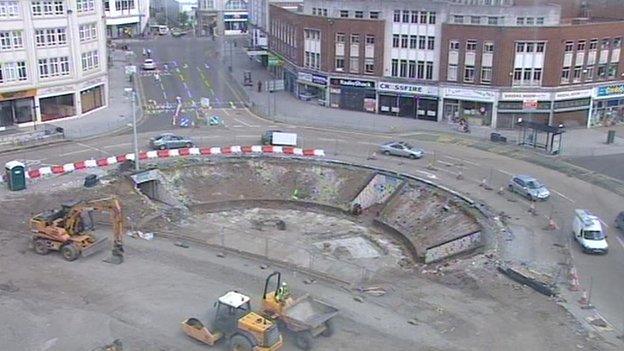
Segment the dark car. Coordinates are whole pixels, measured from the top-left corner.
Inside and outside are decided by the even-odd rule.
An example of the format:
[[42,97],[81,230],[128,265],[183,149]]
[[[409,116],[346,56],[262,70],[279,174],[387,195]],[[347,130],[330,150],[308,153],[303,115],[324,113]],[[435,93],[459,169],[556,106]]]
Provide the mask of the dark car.
[[623,231],[624,231],[624,210],[617,215],[617,216],[615,220],[615,227]]
[[194,146],[194,144],[189,138],[175,135],[171,133],[164,133],[160,135],[152,138],[150,138],[150,147],[154,149],[158,149],[162,150],[166,149],[183,148],[189,148]]

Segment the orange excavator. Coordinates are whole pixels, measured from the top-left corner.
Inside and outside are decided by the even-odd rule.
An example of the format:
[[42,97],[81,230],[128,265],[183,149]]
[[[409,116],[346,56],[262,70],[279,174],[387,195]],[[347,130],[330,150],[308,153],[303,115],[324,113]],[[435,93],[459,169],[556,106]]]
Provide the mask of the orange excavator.
[[108,212],[113,229],[113,239],[112,256],[105,261],[110,263],[119,264],[123,262],[123,240],[124,224],[121,203],[115,196],[105,198],[83,201],[65,203],[58,209],[46,211],[31,218],[30,223],[30,228],[33,233],[32,246],[37,254],[45,255],[50,251],[59,251],[64,258],[69,261],[74,261],[80,256],[86,257],[102,249],[107,243],[107,237],[97,238],[94,233],[93,212]]

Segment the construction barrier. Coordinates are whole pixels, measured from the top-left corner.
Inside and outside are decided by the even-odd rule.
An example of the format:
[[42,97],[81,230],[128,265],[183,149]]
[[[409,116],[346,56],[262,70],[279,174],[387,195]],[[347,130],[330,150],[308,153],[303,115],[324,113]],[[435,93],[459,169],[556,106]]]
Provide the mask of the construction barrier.
[[[320,149],[305,149],[293,147],[269,146],[255,146],[241,146],[189,148],[157,150],[143,151],[139,152],[139,160],[160,159],[173,157],[231,155],[278,155],[312,157],[325,157],[324,151]],[[122,154],[124,155],[113,156],[97,159],[93,159],[59,165],[50,166],[33,169],[29,169],[26,173],[26,178],[33,179],[43,178],[54,175],[59,175],[79,170],[90,168],[97,168],[110,166],[130,160],[134,161],[135,157],[134,153]],[[0,182],[4,181],[0,176]]]

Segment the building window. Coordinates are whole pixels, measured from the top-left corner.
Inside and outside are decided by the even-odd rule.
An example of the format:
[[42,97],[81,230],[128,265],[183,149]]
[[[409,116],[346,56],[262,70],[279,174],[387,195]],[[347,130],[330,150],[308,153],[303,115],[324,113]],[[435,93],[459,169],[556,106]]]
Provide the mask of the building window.
[[94,12],[95,8],[95,0],[77,0],[76,3],[76,9],[78,13]]
[[519,83],[517,83],[522,81],[522,68],[515,68],[513,74],[514,85],[520,84]]
[[464,16],[460,15],[454,15],[453,18],[453,22],[457,24],[463,24],[464,22]]
[[69,57],[53,57],[55,58],[38,59],[39,73],[39,78],[43,78],[42,79],[69,75]]
[[475,51],[476,49],[476,41],[474,40],[467,40],[466,45],[466,51]]
[[612,44],[614,49],[615,48],[619,48],[621,45],[621,38],[619,37],[615,38],[614,37]]
[[405,23],[409,23],[410,21],[410,11],[407,10],[403,10],[402,13],[402,22]]
[[428,23],[431,24],[435,24],[436,22],[436,12],[429,12],[429,19]]
[[434,50],[435,44],[435,37],[430,36],[428,37],[427,38],[427,49],[430,50]]
[[486,84],[490,84],[492,79],[492,68],[490,67],[482,67],[481,70],[481,83]]
[[79,37],[81,42],[84,42],[97,39],[97,24],[95,23],[90,23],[88,24],[80,25],[79,28]]
[[[135,8],[135,5],[134,0],[117,0],[115,1],[116,9],[119,10],[131,10]],[[240,4],[236,2],[228,1],[226,4],[226,9],[239,9],[240,5]]]
[[499,21],[499,18],[497,17],[488,17],[488,25],[498,25]]
[[349,11],[347,10],[340,10],[340,17],[343,18],[348,18],[349,16]]
[[601,49],[608,49],[610,41],[609,39],[603,39],[601,43]]
[[417,44],[418,36],[414,35],[410,35],[409,37],[410,43],[409,45],[410,49],[415,49],[417,48]]
[[368,59],[365,59],[365,73],[371,74],[374,73],[374,59],[370,58],[366,58]]
[[26,63],[23,61],[19,61],[17,62],[10,62],[0,63],[0,83],[6,83],[18,81],[23,81],[27,80],[26,69]]
[[374,45],[375,43],[375,36],[371,35],[366,35],[365,38],[366,45]]
[[392,59],[391,64],[391,76],[396,77],[398,76],[398,60],[396,59]]
[[561,78],[561,83],[564,84],[569,83],[570,75],[570,68],[568,67],[564,67],[562,71]]
[[396,34],[394,34],[393,37],[393,46],[394,48],[398,48],[400,45],[400,35]]
[[589,50],[595,50],[597,49],[598,39],[592,39],[591,41],[590,39]]
[[49,0],[44,1],[33,1],[31,4],[31,9],[33,17],[48,16],[56,16],[64,14],[64,1],[54,0],[55,1]]
[[527,53],[531,53],[534,52],[535,47],[535,43],[531,42],[527,42],[525,48]]
[[589,81],[593,80],[594,72],[594,67],[592,66],[586,68],[585,76],[585,80],[587,80]]
[[110,2],[109,0],[105,0],[103,1],[104,5],[104,10],[106,11],[110,11]]
[[19,2],[17,1],[0,1],[0,19],[14,18],[18,18],[19,16]]
[[397,23],[401,22],[401,11],[399,10],[394,10],[393,18],[393,22]]
[[350,64],[349,71],[352,73],[359,73],[359,57],[350,57]]
[[470,19],[470,23],[473,24],[480,24],[481,18],[480,16],[471,16]]
[[527,45],[523,42],[517,42],[516,45],[516,51],[517,53],[521,53],[525,51],[525,46]]
[[401,48],[407,48],[408,46],[408,35],[401,35]]
[[369,14],[369,18],[372,19],[378,19],[379,17],[379,12],[377,11],[370,11]]
[[541,53],[543,53],[545,49],[545,43],[543,42],[538,42],[536,45],[536,52]]
[[425,79],[430,80],[434,79],[433,78],[433,62],[426,62],[426,75]]
[[0,31],[0,51],[6,51],[19,49],[23,49],[22,30],[14,30],[12,31]]
[[464,82],[474,82],[475,67],[473,66],[466,66],[464,72]]
[[67,44],[66,28],[48,28],[46,29],[39,29],[35,30],[35,42],[37,47],[44,47],[59,46]]
[[420,14],[420,22],[421,24],[425,24],[429,21],[427,21],[428,12],[424,11],[421,11]]
[[567,41],[565,44],[565,52],[569,52],[573,51],[574,46],[574,42],[570,41]]
[[418,48],[422,50],[424,50],[426,46],[426,37],[424,36],[419,36],[418,39]]
[[525,18],[523,17],[517,17],[516,20],[516,25],[524,25],[525,23]]
[[534,25],[534,17],[527,17],[526,20],[526,25],[530,25],[530,26]]
[[350,39],[351,40],[351,44],[359,44],[360,42],[360,35],[358,34],[351,34]]
[[99,67],[99,59],[98,52],[99,51],[96,50],[87,52],[81,54],[82,64],[82,71],[87,71],[95,69]]
[[407,61],[405,60],[400,60],[399,68],[399,76],[402,77],[407,77]]
[[540,68],[534,68],[533,71],[533,79],[537,84],[541,83],[542,75],[542,69]]
[[355,18],[359,18],[359,19],[363,18],[363,11],[355,11]]
[[410,60],[408,64],[408,77],[411,78],[416,78],[416,61],[412,60]]
[[450,41],[449,44],[449,50],[459,50],[460,43],[458,42],[460,41]]
[[424,61],[418,61],[417,64],[417,79],[424,79],[425,63]]
[[450,81],[457,81],[457,75],[458,69],[457,65],[451,64],[448,65],[447,74],[447,80]]
[[584,40],[577,42],[577,51],[584,51],[586,46],[586,41]]
[[483,52],[486,53],[493,53],[494,49],[494,44],[493,42],[485,41],[483,45]]
[[610,64],[608,68],[608,78],[612,78],[610,79],[616,78],[617,74],[617,70],[618,70],[617,64]]
[[544,25],[544,17],[537,17],[536,20],[536,25]]
[[418,11],[411,11],[411,23],[418,23],[419,13]]
[[582,68],[581,66],[577,66],[574,68],[573,75],[573,82],[580,82],[581,78],[581,74]]
[[344,71],[345,61],[344,57],[336,57],[335,70],[338,71]]
[[599,65],[598,68],[597,73],[598,79],[604,79],[606,75],[606,65]]
[[336,43],[344,43],[345,41],[345,34],[343,33],[336,33]]

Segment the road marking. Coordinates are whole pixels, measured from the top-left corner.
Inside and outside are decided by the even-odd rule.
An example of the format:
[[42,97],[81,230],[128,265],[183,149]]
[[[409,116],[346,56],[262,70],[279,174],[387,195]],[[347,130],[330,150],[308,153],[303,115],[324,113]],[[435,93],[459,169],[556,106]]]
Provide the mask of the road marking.
[[504,170],[499,169],[495,169],[498,171],[502,173],[507,175],[512,176],[513,174]]
[[376,143],[363,141],[358,141],[355,143],[359,144],[368,145],[378,146],[380,144]]
[[104,149],[111,149],[119,147],[128,146],[132,145],[132,143],[128,142],[126,143],[120,143],[113,145],[109,145],[101,147]]
[[416,172],[423,174],[428,178],[433,179],[437,179],[437,176],[434,174],[424,171],[420,170],[416,170]]
[[230,113],[226,110],[228,109],[218,109],[224,112],[227,116],[230,116]]
[[108,152],[102,149],[86,144],[78,142],[76,142],[76,144],[93,150],[106,154],[110,154]]
[[338,140],[342,141],[341,139],[335,138],[332,139],[332,138],[319,137],[315,139],[323,141],[329,141],[333,142],[336,141],[340,141]]
[[75,151],[69,152],[57,155],[61,157],[66,156],[77,154],[88,152],[91,150],[77,150]]
[[575,201],[569,198],[563,194],[556,190],[552,188],[549,189],[561,197],[567,200],[572,203],[575,203]]
[[253,126],[235,117],[233,119],[242,124],[248,127],[253,127]]
[[201,135],[199,136],[194,136],[191,138],[196,139],[217,139],[221,137],[221,136],[214,135],[210,135],[204,136],[205,135]]
[[479,166],[479,164],[474,162],[473,162],[463,159],[450,156],[444,155],[443,157],[460,162],[470,164],[474,166]]
[[602,223],[603,227],[604,226],[608,229],[609,227],[610,226],[601,219],[598,220]]
[[436,162],[447,166],[454,166],[454,164],[452,163],[447,162],[439,160],[436,160]]
[[235,138],[254,138],[254,139],[258,138],[258,135],[236,135]]

